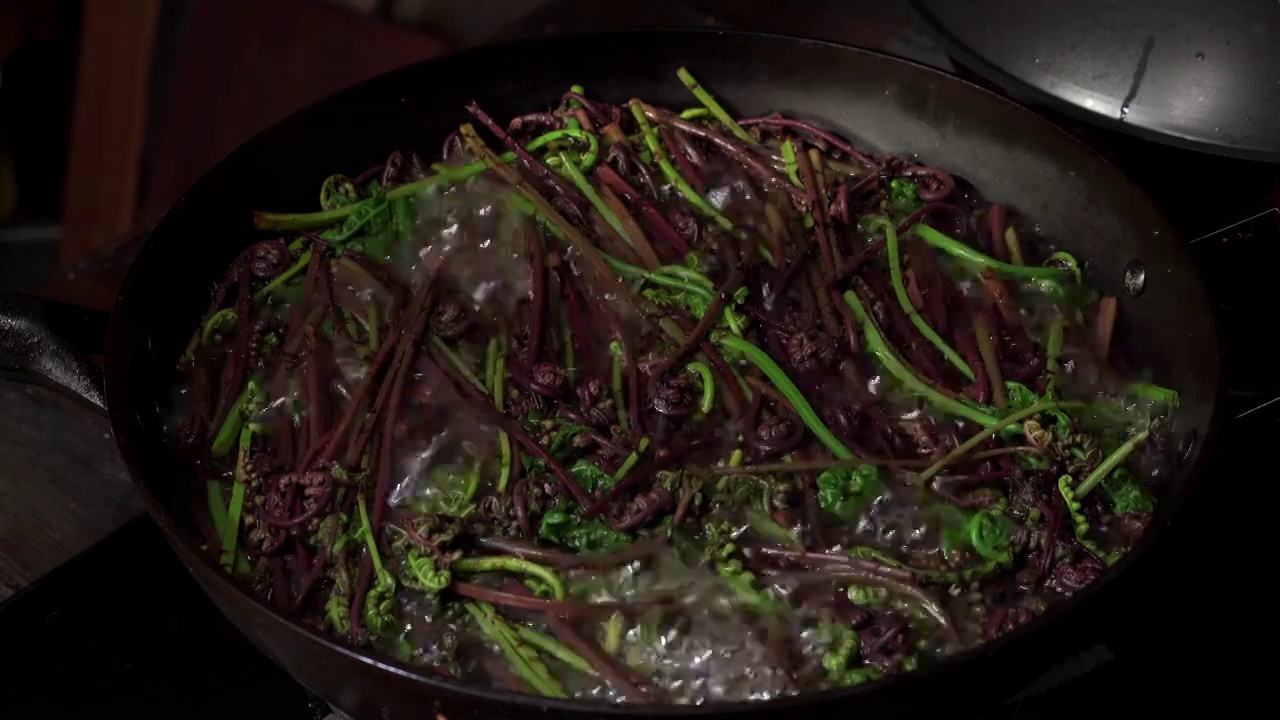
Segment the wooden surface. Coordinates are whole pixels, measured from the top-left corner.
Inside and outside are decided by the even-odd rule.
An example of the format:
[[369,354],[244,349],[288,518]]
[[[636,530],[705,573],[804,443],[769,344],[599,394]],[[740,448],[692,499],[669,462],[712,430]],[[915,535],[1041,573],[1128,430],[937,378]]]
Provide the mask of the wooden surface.
[[[0,602],[143,511],[117,453],[107,420],[45,389],[0,381]],[[119,286],[142,240],[137,236],[115,249],[92,256],[72,270],[59,273],[38,291],[44,296],[102,310],[110,309]]]
[[146,125],[148,78],[153,40],[162,0],[84,0],[80,46],[71,133],[60,258],[65,263],[72,263],[115,243],[133,227],[141,174],[140,160],[144,146]]
[[295,111],[334,92],[391,69],[445,52],[450,46],[446,41],[419,30],[398,26],[347,9],[305,0],[199,0],[194,6],[175,63],[172,86],[164,102],[152,154],[154,158],[138,217],[143,227],[152,225],[206,170],[253,135]]
[[141,512],[141,506],[118,456],[106,419],[46,390],[0,381],[0,602]]

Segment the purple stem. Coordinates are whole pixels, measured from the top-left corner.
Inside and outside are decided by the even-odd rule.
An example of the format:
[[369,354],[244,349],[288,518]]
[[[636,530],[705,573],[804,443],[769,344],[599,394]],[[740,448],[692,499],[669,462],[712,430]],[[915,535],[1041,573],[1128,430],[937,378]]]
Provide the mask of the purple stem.
[[596,175],[599,180],[610,187],[615,193],[625,201],[636,207],[644,218],[651,232],[659,236],[678,252],[682,258],[690,254],[691,250],[685,240],[671,225],[657,208],[646,198],[634,189],[612,168],[606,165],[600,165],[596,170]]
[[467,110],[492,132],[501,143],[514,153],[524,167],[544,186],[551,189],[561,198],[567,202],[580,226],[586,225],[588,203],[586,199],[578,190],[531,155],[488,115],[477,104],[473,103],[467,106]]
[[748,169],[768,186],[786,192],[797,207],[803,210],[808,210],[808,200],[803,192],[778,175],[770,164],[753,151],[734,140],[705,126],[685,120],[676,115],[641,102],[640,105],[645,115],[655,123],[679,129],[695,137],[699,137],[713,144],[725,154]]
[[923,181],[919,184],[918,191],[919,197],[926,202],[936,202],[946,199],[955,189],[954,181],[950,174],[938,168],[926,167],[911,167],[901,171],[901,175],[917,178]]
[[809,134],[821,139],[837,149],[856,159],[866,167],[870,169],[879,169],[881,165],[868,155],[858,150],[845,141],[832,134],[805,121],[777,116],[742,119],[738,121],[739,125],[746,127],[757,125],[779,128],[789,128]]
[[683,152],[668,130],[664,126],[658,129],[660,138],[670,154],[675,160],[680,172],[699,193],[705,192],[706,183],[698,169],[694,165],[691,159]]
[[[561,105],[567,105],[569,101],[574,100],[580,103],[590,118],[597,126],[602,127],[619,121],[622,114],[618,107],[607,103],[599,103],[571,90],[562,96]],[[608,108],[608,113],[602,108]]]

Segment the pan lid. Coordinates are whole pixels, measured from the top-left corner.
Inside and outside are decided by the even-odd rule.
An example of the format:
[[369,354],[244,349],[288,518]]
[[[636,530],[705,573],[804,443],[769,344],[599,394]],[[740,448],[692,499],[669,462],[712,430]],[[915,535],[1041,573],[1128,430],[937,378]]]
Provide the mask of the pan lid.
[[1270,162],[1280,162],[1280,0],[1234,0],[1228,4],[1187,0],[913,0],[912,5],[957,61],[1030,102],[1042,102],[1086,120],[1155,140],[1203,151]]

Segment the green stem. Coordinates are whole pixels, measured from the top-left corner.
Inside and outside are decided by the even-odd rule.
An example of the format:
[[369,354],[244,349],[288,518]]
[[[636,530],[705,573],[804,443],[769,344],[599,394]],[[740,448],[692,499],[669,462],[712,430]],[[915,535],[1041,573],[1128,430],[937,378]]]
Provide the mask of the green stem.
[[792,532],[775,521],[767,514],[755,509],[747,509],[746,514],[748,525],[763,538],[773,543],[796,549],[803,549],[803,545],[799,542]]
[[629,279],[641,278],[657,284],[676,289],[698,296],[709,304],[714,298],[712,291],[699,285],[695,285],[664,272],[652,272],[617,259],[605,253],[601,253],[606,261],[619,275]]
[[916,476],[916,484],[923,484],[947,467],[957,461],[988,438],[997,434],[1000,430],[1042,412],[1078,406],[1082,403],[1050,402],[1041,402],[997,420],[983,430],[974,435]]
[[679,115],[682,119],[689,120],[693,120],[705,118],[711,115],[711,111],[704,107],[697,107],[684,110]]
[[1050,266],[1056,263],[1060,265],[1068,272],[1072,275],[1077,283],[1082,282],[1082,275],[1078,262],[1074,256],[1064,251],[1058,251],[1051,254],[1046,260],[1045,265]]
[[228,307],[218,311],[212,315],[206,322],[201,332],[201,343],[206,346],[212,345],[213,335],[221,329],[224,325],[234,324],[237,314],[235,307]]
[[250,380],[231,406],[223,423],[215,437],[211,450],[211,455],[216,458],[225,457],[230,451],[241,431],[246,417],[246,407],[258,393],[258,384],[254,381]]
[[931,404],[946,412],[968,419],[980,425],[989,427],[998,423],[997,418],[944,395],[915,376],[894,354],[853,291],[846,291],[843,296],[862,326],[868,347],[890,374],[899,380],[911,392],[924,398]]
[[[573,129],[579,129],[581,126],[578,120],[570,115],[566,121],[566,127]],[[584,87],[576,84],[570,86],[570,91],[579,95],[583,95],[585,91]],[[574,109],[582,107],[581,103],[576,100],[569,100],[569,107]]]
[[[714,300],[714,285],[704,276],[689,268],[682,268],[680,272],[672,271],[679,266],[665,266],[654,272],[629,264],[602,251],[600,254],[612,269],[625,279],[644,279],[660,285],[685,292],[698,297],[704,307],[710,305]],[[741,325],[734,316],[731,308],[726,306],[721,312],[726,324],[735,335],[741,336],[743,332]],[[687,302],[686,307],[697,315],[697,310]],[[708,289],[705,285],[710,285],[712,289]]]
[[686,364],[686,369],[699,377],[702,387],[702,397],[698,410],[704,415],[708,414],[714,406],[715,390],[715,382],[710,368],[704,363],[697,361]]
[[446,358],[453,367],[470,383],[483,393],[488,395],[489,391],[486,386],[463,361],[461,357],[453,350],[437,335],[433,333],[430,336],[430,341]]
[[549,656],[559,660],[580,673],[591,676],[596,674],[593,668],[580,656],[551,636],[521,624],[512,625],[515,631],[525,642]]
[[910,231],[935,248],[971,264],[991,269],[1008,275],[1039,279],[1060,280],[1064,278],[1063,270],[1052,267],[1022,266],[1000,261],[981,253],[967,245],[923,224],[915,224]]
[[564,599],[565,593],[564,586],[553,571],[537,563],[514,556],[489,556],[485,557],[460,558],[450,566],[453,571],[469,574],[475,574],[493,572],[507,572],[526,575],[539,579],[551,588],[554,598],[558,600]]
[[[496,338],[490,341],[490,353],[493,357],[492,366],[490,373],[489,385],[491,389],[495,406],[499,413],[504,412],[505,394],[505,368],[506,350],[504,342]],[[500,455],[500,475],[497,489],[499,493],[504,492],[512,474],[512,449],[511,440],[505,430],[499,429]]]
[[646,451],[649,444],[649,438],[646,436],[641,438],[636,450],[630,453],[624,462],[614,474],[613,479],[615,485],[623,479],[638,462],[641,455]]
[[[310,213],[255,213],[255,227],[264,230],[289,230],[322,228],[342,222],[358,208],[370,201],[363,201],[332,210]],[[414,196],[438,184],[456,182],[482,173],[486,166],[484,162],[478,161],[456,167],[444,167],[436,175],[392,189],[385,194],[385,201],[390,201]],[[589,150],[581,156],[581,169],[586,170],[594,165],[598,157],[598,142],[595,136],[580,129],[566,128],[549,132],[531,141],[524,149],[532,152],[563,138],[570,138],[585,142]],[[517,160],[513,151],[497,156],[501,161],[509,164]]]
[[625,433],[629,428],[629,423],[624,391],[623,374],[625,360],[620,343],[615,340],[610,343],[610,348],[612,359],[612,391],[618,417],[619,426]]
[[1134,435],[1125,442],[1103,460],[1074,490],[1075,496],[1078,500],[1082,499],[1128,457],[1138,445],[1149,437],[1149,431],[1145,430]]
[[620,612],[614,612],[610,617],[606,624],[605,637],[602,647],[606,653],[616,656],[621,649],[624,628],[623,624],[624,618]]
[[[227,508],[223,506],[221,483],[215,480],[211,480],[206,482],[207,494],[207,501],[216,536],[221,540],[226,534],[229,520]],[[241,550],[235,553],[234,574],[241,577],[247,575],[251,569],[246,554]]]
[[711,280],[701,273],[694,269],[683,265],[666,265],[658,268],[658,272],[669,275],[682,278],[703,286],[710,291],[715,290],[715,285]]
[[362,492],[357,498],[358,510],[361,521],[361,532],[371,559],[376,576],[381,579],[388,575],[382,563],[377,547],[377,542],[375,532],[371,525],[368,514],[365,497]]
[[677,71],[677,75],[682,82],[719,122],[723,125],[734,135],[750,145],[758,145],[758,141],[740,126],[714,98],[685,68],[681,67]]
[[616,233],[629,244],[634,247],[637,240],[632,238],[613,209],[605,202],[587,179],[573,164],[566,153],[562,152],[558,154],[565,172],[582,193]]
[[956,350],[946,343],[917,311],[910,299],[906,289],[902,271],[898,235],[892,222],[882,217],[877,217],[870,220],[869,227],[872,231],[878,228],[884,232],[890,268],[891,280],[895,294],[902,309],[912,323],[943,355],[946,359],[971,381],[975,379],[974,372]]
[[853,453],[828,429],[799,390],[780,367],[764,352],[750,342],[733,335],[726,335],[719,339],[719,343],[741,354],[764,373],[772,383],[788,400],[806,425],[823,444],[839,459],[849,459],[854,457]]
[[497,614],[492,607],[486,603],[466,602],[464,606],[486,635],[498,645],[515,673],[533,689],[547,697],[562,698],[566,695],[557,681],[548,672],[545,666],[534,656],[527,655],[515,632]]
[[1060,355],[1062,350],[1064,338],[1064,322],[1061,316],[1057,315],[1050,321],[1046,343],[1046,372],[1047,378],[1045,396],[1051,396],[1059,384],[1061,373]]
[[1130,385],[1129,394],[1143,401],[1147,402],[1170,405],[1178,405],[1179,395],[1176,390],[1171,389],[1149,383],[1137,382]]
[[680,174],[672,164],[661,147],[656,133],[641,108],[639,101],[634,101],[630,106],[636,120],[644,135],[646,143],[664,175],[695,208],[712,219],[718,225],[726,230],[734,230],[734,224],[722,215],[705,200]]
[[300,273],[309,264],[311,257],[311,251],[307,250],[301,254],[296,262],[253,294],[252,300],[256,302],[261,301]]
[[798,175],[798,162],[793,143],[788,139],[781,145],[781,151],[787,175],[794,186],[798,187],[802,187],[802,183]]
[[254,426],[250,424],[244,426],[239,435],[238,457],[234,472],[232,491],[225,524],[220,538],[221,550],[220,563],[226,572],[230,572],[234,564],[245,496],[246,474],[254,431]]

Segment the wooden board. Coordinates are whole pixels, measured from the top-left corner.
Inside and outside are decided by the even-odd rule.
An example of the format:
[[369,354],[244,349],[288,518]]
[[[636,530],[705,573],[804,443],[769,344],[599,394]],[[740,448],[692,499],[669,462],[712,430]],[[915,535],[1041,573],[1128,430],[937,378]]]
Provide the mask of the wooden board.
[[116,451],[107,420],[51,392],[14,383],[0,382],[0,602],[143,511]]

